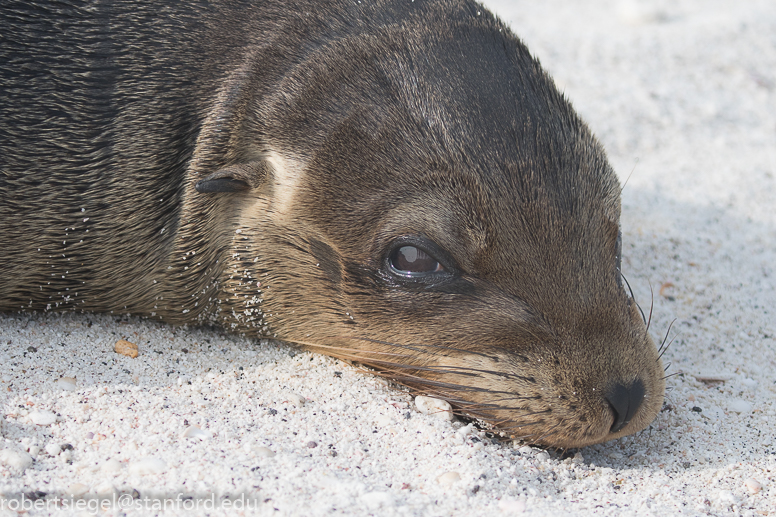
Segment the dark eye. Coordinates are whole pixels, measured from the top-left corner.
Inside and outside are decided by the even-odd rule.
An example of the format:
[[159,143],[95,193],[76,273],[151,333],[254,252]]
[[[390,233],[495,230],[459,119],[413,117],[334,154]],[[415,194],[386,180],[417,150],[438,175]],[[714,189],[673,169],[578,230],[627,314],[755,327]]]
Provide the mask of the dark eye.
[[407,245],[395,249],[391,254],[389,258],[389,262],[391,267],[394,272],[402,276],[415,277],[443,271],[444,269],[438,261],[423,250],[415,246]]

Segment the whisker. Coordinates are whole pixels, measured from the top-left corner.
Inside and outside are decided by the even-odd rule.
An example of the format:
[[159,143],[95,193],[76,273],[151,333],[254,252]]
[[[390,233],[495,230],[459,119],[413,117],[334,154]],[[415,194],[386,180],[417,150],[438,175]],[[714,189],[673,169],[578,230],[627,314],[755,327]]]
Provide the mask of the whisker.
[[[510,373],[497,371],[448,365],[426,366],[386,361],[373,356],[400,357],[406,357],[406,354],[380,351],[373,351],[355,350],[345,347],[329,345],[311,344],[300,342],[295,342],[312,349],[323,349],[343,352],[337,355],[341,358],[362,362],[371,366],[386,368],[391,371],[402,370],[411,370],[460,375],[470,377],[477,377],[485,374],[503,378],[530,381],[530,378]],[[410,346],[406,346],[370,339],[363,340],[394,347],[414,349]],[[475,352],[471,352],[472,355],[489,356]],[[445,348],[440,346],[429,345],[429,348]],[[467,351],[458,349],[463,352]]]
[[395,352],[386,352],[380,351],[362,350],[339,346],[331,345],[315,344],[296,341],[295,344],[299,344],[311,349],[315,348],[331,350],[339,350],[347,352],[350,355],[362,353],[363,354],[370,354],[392,356],[401,357],[405,357],[406,354]]
[[[447,352],[453,351],[469,355],[482,357],[497,362],[500,360],[498,357],[481,352],[453,347],[446,345],[438,345],[412,344],[406,345],[369,338],[338,335],[332,339],[340,339],[364,341],[413,351],[425,354],[429,354],[428,349],[437,349],[446,353],[442,354],[432,354],[436,356],[441,355],[445,357],[449,355]],[[539,342],[547,339],[536,334],[527,328],[522,328],[532,337]],[[524,378],[500,372],[490,371],[491,374],[506,377],[519,378],[525,380]],[[511,351],[505,349],[506,354]]]
[[485,370],[473,368],[450,366],[443,365],[435,366],[425,366],[413,365],[376,360],[364,359],[374,364],[390,368],[407,369],[412,370],[454,374],[466,377],[482,377],[481,374],[485,374],[512,379],[516,379],[529,381],[529,378],[513,374],[504,374],[490,370]]
[[[542,438],[548,436],[546,435],[537,437],[536,431],[531,433],[522,435],[513,436],[512,439],[515,440],[520,440],[535,444],[537,444]],[[551,432],[547,434],[552,434]]]
[[[506,419],[504,419],[499,421],[493,422],[493,425],[499,428],[502,432],[507,432],[512,429],[520,428],[525,427],[536,425],[543,423],[543,421],[539,420],[528,422],[524,422],[522,421],[510,426],[504,427],[500,427],[504,424],[513,421]],[[520,415],[523,416],[530,416],[535,415],[540,413],[533,413],[526,415]]]
[[637,301],[634,294],[632,289],[627,279],[621,271],[620,274],[629,289],[630,295],[640,312],[642,316],[642,318],[645,324],[647,323],[647,320],[643,311],[640,305]]
[[[502,427],[498,428],[503,432],[507,432],[510,436],[516,436],[512,433],[519,432],[525,432],[523,428],[541,425],[544,421],[538,420],[537,421],[523,422],[507,427]],[[530,432],[529,434],[519,435],[516,439],[526,439],[527,437],[535,434],[535,432]]]
[[676,319],[674,319],[669,326],[669,327],[659,349],[659,354],[658,359],[662,358],[663,354],[667,351],[671,344],[676,340],[679,335],[675,336],[671,340],[667,345],[665,343],[672,326]]
[[[416,389],[420,386],[424,388],[433,387],[433,388],[454,390],[458,392],[464,391],[475,392],[489,392],[488,389],[469,386],[454,384],[446,382],[432,380],[408,374],[400,374],[389,372],[383,372],[377,371],[372,373],[380,376],[389,377],[397,382],[406,384]],[[440,391],[434,391],[437,393],[443,393]]]
[[496,398],[495,401],[506,400],[536,400],[541,398],[540,396],[528,397],[517,397],[513,392],[501,391],[497,391],[489,389],[446,382],[429,379],[413,375],[400,370],[398,371],[384,371],[369,372],[377,375],[389,377],[398,382],[404,382],[416,386],[432,386],[436,388],[444,388],[459,392],[463,391],[507,395],[502,398]]
[[465,353],[471,355],[475,355],[489,359],[494,360],[493,356],[480,352],[439,345],[427,345],[415,344],[405,345],[368,338],[363,337],[343,336],[334,336],[335,339],[345,339],[363,341],[399,348],[409,349],[417,352],[428,353],[427,349],[433,348],[448,351],[455,351]]
[[677,320],[676,317],[669,325],[668,329],[667,330],[659,348],[658,349],[659,352],[662,351],[666,341],[669,333],[673,325]]
[[634,165],[629,175],[626,179],[621,188],[621,193],[623,192],[629,181],[639,162],[638,156],[635,160],[636,163]]
[[646,324],[646,331],[648,334],[650,328],[654,305],[654,293],[653,288],[650,281],[651,300],[649,314],[649,318]]
[[[476,404],[467,404],[463,401],[449,400],[450,402],[463,407],[467,411],[491,410],[492,411],[507,411],[509,410],[522,411],[526,409],[523,407],[513,407],[490,404],[484,404],[480,403]],[[511,421],[511,420],[506,419],[502,422],[496,421],[491,424],[498,427],[501,423]]]
[[[361,370],[406,386],[412,394],[425,395],[445,400],[452,405],[452,414],[469,417],[479,427],[509,434],[516,433],[512,438],[533,443],[559,441],[566,435],[563,421],[551,417],[552,409],[535,410],[533,401],[542,399],[541,395],[531,395],[533,390],[527,389],[528,394],[524,396],[514,391],[498,391],[487,387],[512,387],[500,379],[518,380],[514,388],[532,381],[530,377],[486,369],[491,363],[476,359],[481,358],[496,363],[502,356],[440,345],[401,344],[375,339],[339,335],[326,337],[338,344],[325,344],[296,341],[297,345],[322,352],[346,361],[352,361]],[[668,340],[674,321],[669,326],[658,350],[660,358],[676,338]],[[654,293],[651,286],[652,298],[648,319],[641,307],[637,305],[648,331],[650,327],[654,306]],[[455,363],[468,364],[460,356],[465,354],[473,358],[480,368],[461,366]],[[477,403],[463,398],[481,399]],[[626,283],[635,302],[632,290],[626,279]],[[377,349],[364,350],[360,347]]]
[[546,438],[547,437],[553,435],[551,434],[556,434],[556,430],[561,424],[559,423],[554,426],[546,433],[545,434],[540,436],[536,441],[539,442]]
[[[515,422],[512,420],[504,420],[494,422],[494,425],[500,425],[506,422],[513,422],[513,425],[506,427],[502,428],[502,430],[506,431],[517,428],[531,425],[535,425],[543,423],[543,421],[525,422]],[[542,411],[536,411],[528,413],[522,414],[521,417],[527,417],[541,415],[551,413],[551,410],[547,409]]]

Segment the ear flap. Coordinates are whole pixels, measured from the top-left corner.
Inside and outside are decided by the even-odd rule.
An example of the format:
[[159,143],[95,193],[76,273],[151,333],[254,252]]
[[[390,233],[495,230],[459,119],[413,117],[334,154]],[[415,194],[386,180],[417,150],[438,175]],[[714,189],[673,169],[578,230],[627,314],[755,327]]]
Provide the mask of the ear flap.
[[265,180],[267,173],[265,161],[257,161],[244,164],[232,165],[219,170],[209,175],[195,184],[195,189],[200,193],[210,193],[239,192],[253,189],[261,185]]

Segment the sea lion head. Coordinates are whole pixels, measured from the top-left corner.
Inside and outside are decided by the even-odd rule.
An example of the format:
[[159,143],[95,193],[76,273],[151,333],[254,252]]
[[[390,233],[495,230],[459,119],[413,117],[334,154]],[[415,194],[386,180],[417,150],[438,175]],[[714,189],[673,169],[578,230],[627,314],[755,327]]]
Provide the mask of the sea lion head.
[[[229,114],[229,150],[217,171],[195,171],[200,192],[227,192],[220,208],[230,211],[230,262],[222,276],[224,313],[238,329],[250,329],[370,366],[420,391],[447,399],[462,412],[493,423],[508,434],[535,443],[561,447],[583,446],[637,432],[652,422],[663,402],[663,367],[638,308],[623,287],[620,270],[620,186],[601,146],[534,58],[508,28],[487,13],[462,10],[453,15],[413,18],[397,24],[378,23],[330,40],[281,66],[277,50],[257,49],[236,82],[255,84],[217,102],[213,113]],[[209,137],[206,130],[198,145],[201,150]]]

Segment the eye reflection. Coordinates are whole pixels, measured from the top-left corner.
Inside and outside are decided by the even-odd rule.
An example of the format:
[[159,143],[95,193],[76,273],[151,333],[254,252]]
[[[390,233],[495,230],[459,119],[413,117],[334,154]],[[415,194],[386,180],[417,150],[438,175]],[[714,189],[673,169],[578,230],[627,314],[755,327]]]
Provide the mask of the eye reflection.
[[440,263],[434,258],[421,249],[410,245],[400,247],[393,251],[390,257],[390,264],[394,271],[405,276],[420,276],[436,272],[442,271],[443,269]]

